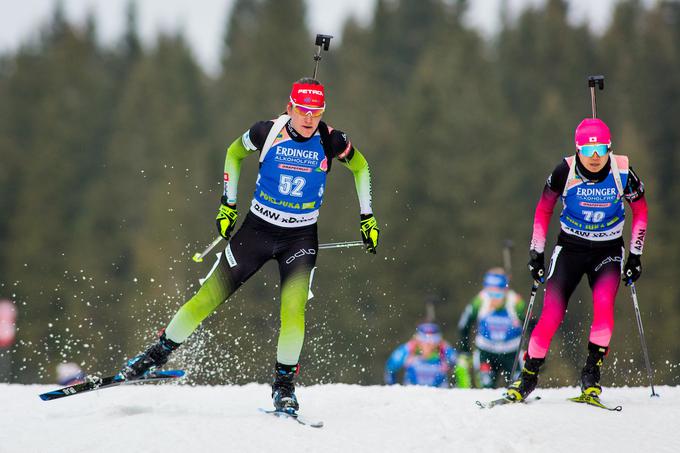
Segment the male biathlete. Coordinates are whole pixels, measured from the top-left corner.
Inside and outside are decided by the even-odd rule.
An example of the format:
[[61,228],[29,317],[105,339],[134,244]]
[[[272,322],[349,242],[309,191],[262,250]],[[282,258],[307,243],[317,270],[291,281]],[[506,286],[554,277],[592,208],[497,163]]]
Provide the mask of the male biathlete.
[[[581,392],[597,399],[601,392],[600,373],[604,358],[608,351],[614,324],[614,304],[623,270],[623,281],[629,286],[641,276],[641,258],[647,226],[647,205],[644,195],[644,185],[630,166],[627,156],[612,154],[610,131],[604,122],[596,118],[587,118],[579,124],[575,132],[576,154],[565,158],[549,176],[535,211],[529,266],[532,277],[539,282],[547,281],[542,313],[531,335],[525,362],[520,378],[509,386],[505,398],[516,401],[524,400],[536,388],[539,369],[544,362],[552,339],[564,316],[569,298],[584,274],[586,275],[593,294],[593,318],[590,331],[587,359],[581,373]],[[561,230],[551,258],[547,276],[544,275],[544,251],[546,235],[555,204],[561,198],[563,206],[560,218]],[[632,238],[626,263],[623,267],[624,244],[622,236],[624,227],[624,198],[632,209]]]
[[232,143],[227,150],[224,171],[224,191],[216,220],[218,231],[223,238],[229,239],[237,220],[237,189],[242,159],[258,153],[260,164],[254,196],[244,222],[220,255],[197,293],[182,306],[161,334],[158,341],[141,354],[129,360],[120,373],[125,379],[134,379],[166,363],[171,352],[179,347],[209,315],[269,260],[277,260],[281,281],[281,321],[272,389],[273,404],[277,410],[295,411],[299,408],[294,386],[305,329],[304,312],[318,249],[317,220],[333,158],[337,159],[353,173],[360,206],[360,227],[362,239],[368,251],[375,254],[378,243],[379,230],[371,207],[371,179],[367,161],[342,131],[332,128],[321,120],[325,107],[324,87],[315,79],[303,78],[293,84],[285,114],[275,120],[258,122]]
[[471,354],[472,332],[473,328],[477,331],[474,340],[475,350],[473,363],[478,375],[480,386],[484,388],[495,388],[500,375],[503,379],[503,388],[516,376],[510,376],[515,358],[520,345],[523,321],[525,316],[525,303],[521,296],[509,287],[509,278],[502,268],[496,267],[488,270],[483,277],[483,288],[464,309],[458,324],[460,338],[459,353],[463,356]]

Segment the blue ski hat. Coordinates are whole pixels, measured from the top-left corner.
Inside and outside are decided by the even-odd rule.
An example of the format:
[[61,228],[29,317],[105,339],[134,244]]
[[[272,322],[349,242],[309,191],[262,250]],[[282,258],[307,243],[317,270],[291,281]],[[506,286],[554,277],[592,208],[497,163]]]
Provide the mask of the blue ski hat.
[[438,343],[442,341],[442,336],[440,327],[434,323],[429,322],[417,325],[415,337],[418,341],[432,343]]
[[491,271],[484,274],[483,285],[485,288],[490,287],[508,288],[508,279],[506,275],[502,273],[492,272]]

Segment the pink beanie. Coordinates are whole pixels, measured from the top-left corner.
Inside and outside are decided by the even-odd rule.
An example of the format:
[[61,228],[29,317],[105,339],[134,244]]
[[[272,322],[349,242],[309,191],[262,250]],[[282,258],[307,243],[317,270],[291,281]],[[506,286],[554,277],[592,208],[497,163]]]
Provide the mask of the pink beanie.
[[575,140],[576,148],[579,149],[584,145],[595,143],[611,145],[611,137],[609,128],[602,120],[595,118],[585,118],[577,127],[575,133]]

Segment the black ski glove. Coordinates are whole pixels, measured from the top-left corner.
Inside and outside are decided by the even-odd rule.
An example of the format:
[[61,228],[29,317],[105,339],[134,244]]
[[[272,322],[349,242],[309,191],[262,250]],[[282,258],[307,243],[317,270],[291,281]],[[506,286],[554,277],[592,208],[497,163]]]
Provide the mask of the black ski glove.
[[540,283],[545,283],[545,276],[544,253],[540,253],[534,250],[530,250],[530,259],[528,263],[528,268],[531,274],[532,278],[536,281]]
[[633,253],[629,253],[628,258],[626,262],[624,267],[622,280],[625,282],[626,286],[630,286],[631,284],[639,279],[641,275],[641,256]]

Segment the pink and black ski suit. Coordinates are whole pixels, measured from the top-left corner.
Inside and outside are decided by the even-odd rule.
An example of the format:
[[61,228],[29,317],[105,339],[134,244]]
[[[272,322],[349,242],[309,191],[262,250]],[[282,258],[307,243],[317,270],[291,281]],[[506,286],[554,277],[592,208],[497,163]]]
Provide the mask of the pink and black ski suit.
[[620,283],[624,257],[623,229],[625,213],[623,199],[627,200],[632,210],[632,238],[629,251],[637,255],[642,254],[647,225],[647,205],[644,195],[644,185],[629,165],[627,156],[610,154],[608,162],[603,169],[596,173],[590,172],[582,165],[577,156],[567,157],[557,166],[548,178],[535,212],[531,249],[540,253],[544,252],[547,231],[556,202],[561,197],[563,208],[560,216],[561,230],[548,267],[545,295],[542,313],[531,335],[528,350],[529,357],[539,359],[545,358],[552,339],[564,317],[569,299],[584,274],[593,292],[593,319],[589,337],[590,343],[607,348],[613,332],[615,299]]

